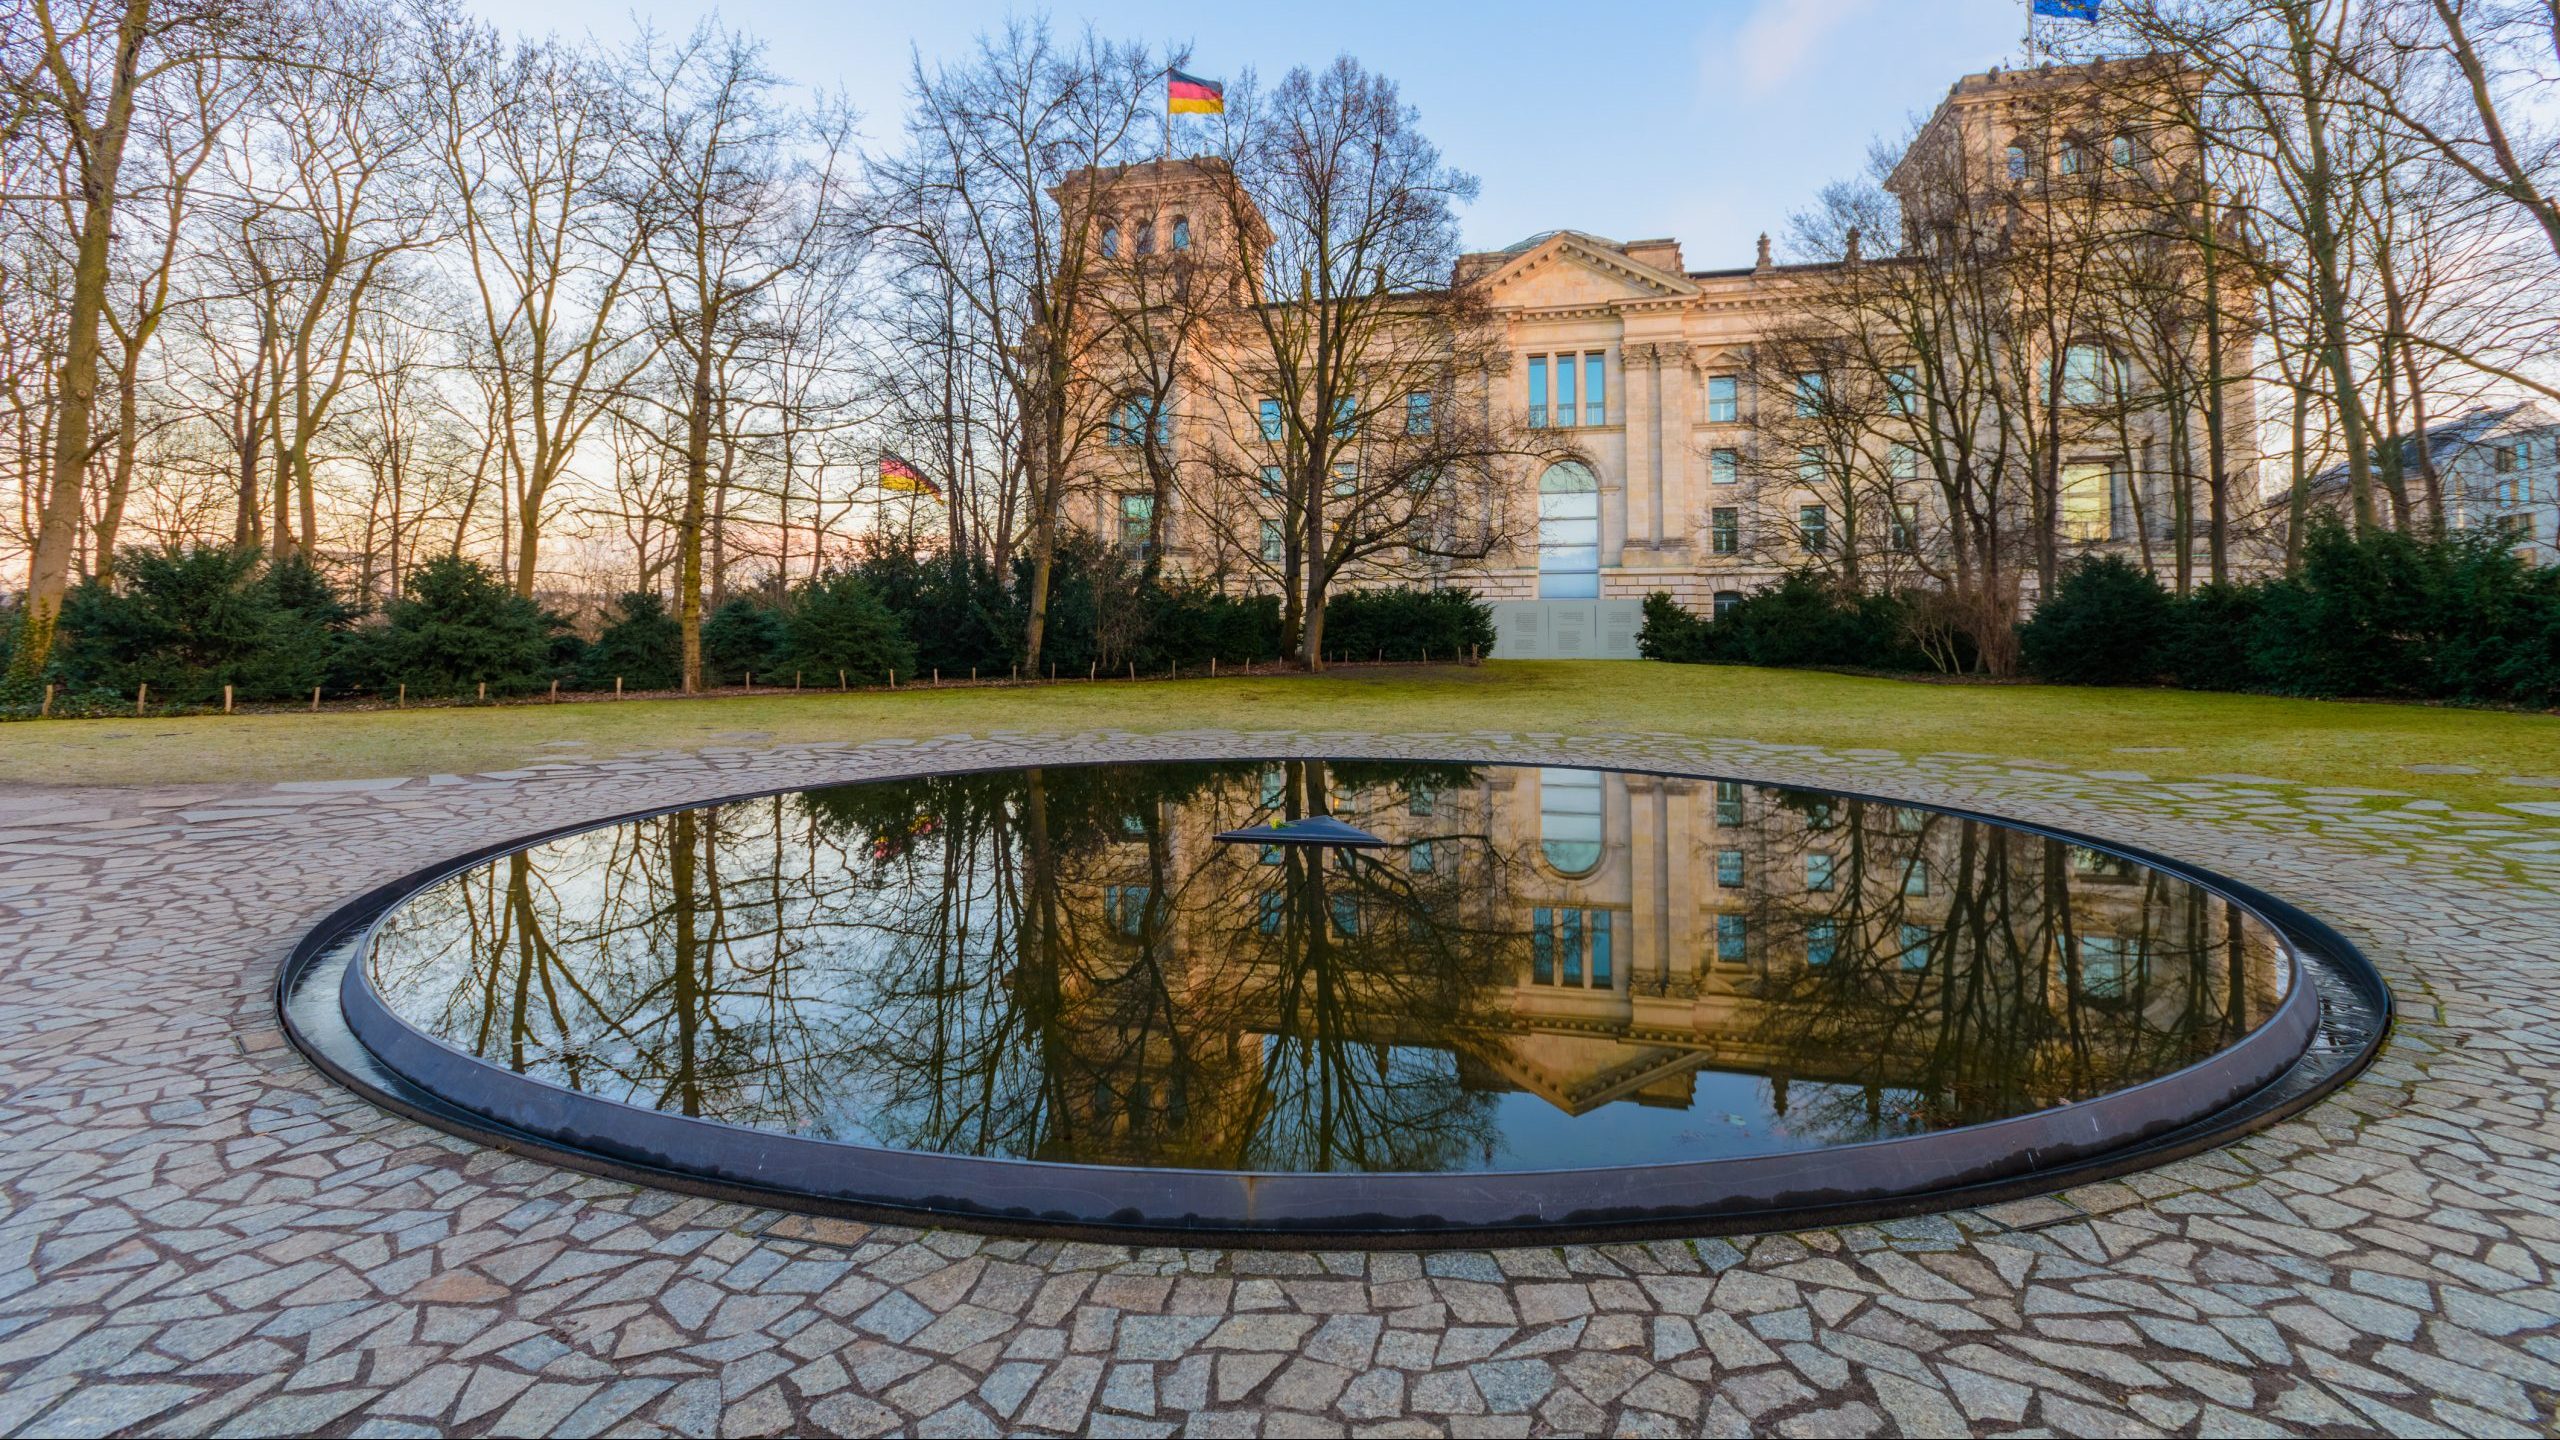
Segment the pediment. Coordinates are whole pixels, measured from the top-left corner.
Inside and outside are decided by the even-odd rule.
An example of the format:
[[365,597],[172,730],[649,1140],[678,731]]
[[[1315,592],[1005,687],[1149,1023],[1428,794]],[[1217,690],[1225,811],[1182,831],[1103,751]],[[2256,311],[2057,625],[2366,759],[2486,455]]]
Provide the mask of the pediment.
[[1572,232],[1563,232],[1508,260],[1486,279],[1494,303],[1523,308],[1561,308],[1610,305],[1627,301],[1668,299],[1696,295],[1699,287],[1684,277],[1639,261]]

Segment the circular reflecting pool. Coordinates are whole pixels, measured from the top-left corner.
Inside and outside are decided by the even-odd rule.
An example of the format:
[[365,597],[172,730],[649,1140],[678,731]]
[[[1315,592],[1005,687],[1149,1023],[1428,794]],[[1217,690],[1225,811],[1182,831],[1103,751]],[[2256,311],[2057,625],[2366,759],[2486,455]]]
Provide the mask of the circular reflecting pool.
[[[1292,761],[1047,767],[869,782],[662,813],[554,838],[444,875],[381,916],[349,984],[434,1046],[391,1062],[426,1085],[448,1060],[540,1083],[510,1119],[611,1138],[614,1114],[649,1113],[882,1152],[1193,1172],[1471,1176],[1495,1187],[1531,1172],[1771,1159],[1822,1194],[1859,1172],[1789,1162],[1833,1150],[1887,1182],[1947,1183],[2184,1122],[2262,1084],[2301,1052],[2310,1027],[2180,1098],[2160,1085],[2234,1055],[2284,1011],[2298,974],[2287,940],[2249,908],[2187,877],[2063,838],[1928,808],[1726,781],[1600,770],[1371,761]],[[1997,1139],[1904,1178],[1894,1142],[1999,1128],[2131,1091],[2157,1095],[2146,1110]],[[706,1132],[751,1179],[810,1167],[730,1131]],[[664,1129],[630,1146],[655,1163],[689,1167]],[[568,1094],[611,1106],[543,1109]]]

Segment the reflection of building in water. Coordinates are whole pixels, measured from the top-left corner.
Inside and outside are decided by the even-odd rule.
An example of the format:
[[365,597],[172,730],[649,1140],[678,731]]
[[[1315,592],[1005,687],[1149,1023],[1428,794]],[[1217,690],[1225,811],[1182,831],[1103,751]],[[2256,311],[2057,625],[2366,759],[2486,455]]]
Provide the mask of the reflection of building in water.
[[[1766,1076],[1782,1113],[1791,1082],[1850,1088],[1877,1133],[2059,1104],[2176,1068],[2265,1018],[2282,984],[2275,939],[2228,904],[2175,879],[2060,841],[1913,808],[1724,782],[1573,769],[1489,769],[1437,784],[1381,767],[1292,763],[1140,813],[1065,886],[1092,931],[1148,961],[1134,969],[1082,967],[1090,975],[1164,977],[1162,1021],[1124,996],[1106,1030],[1074,1045],[1094,1066],[1096,1100],[1070,1144],[1085,1159],[1173,1148],[1235,1157],[1286,1099],[1275,1062],[1350,1063],[1290,1048],[1369,1047],[1380,1066],[1429,1067],[1416,1053],[1443,1052],[1446,1079],[1467,1092],[1527,1091],[1574,1115],[1620,1100],[1687,1109],[1702,1068]],[[1359,851],[1218,842],[1217,830],[1310,813],[1333,813],[1389,843]]]

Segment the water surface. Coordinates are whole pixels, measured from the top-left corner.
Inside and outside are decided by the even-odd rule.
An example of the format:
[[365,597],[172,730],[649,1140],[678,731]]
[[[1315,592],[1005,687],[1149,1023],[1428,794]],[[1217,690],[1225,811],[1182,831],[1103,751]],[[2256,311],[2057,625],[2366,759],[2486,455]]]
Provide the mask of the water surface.
[[[611,1101],[828,1139],[977,1156],[1240,1170],[1470,1171],[1649,1163],[1817,1148],[1966,1125],[2090,1098],[2177,1070],[2225,1047],[2270,1016],[2291,972],[2279,939],[2247,911],[2184,879],[2061,840],[1941,812],[1774,787],[1608,771],[1389,762],[1297,761],[1056,767],[856,784],[675,812],[565,836],[474,867],[429,887],[383,919],[367,963],[387,1003],[412,1025],[488,1062]],[[1380,844],[1320,845],[1224,835],[1321,816],[1353,824]]]

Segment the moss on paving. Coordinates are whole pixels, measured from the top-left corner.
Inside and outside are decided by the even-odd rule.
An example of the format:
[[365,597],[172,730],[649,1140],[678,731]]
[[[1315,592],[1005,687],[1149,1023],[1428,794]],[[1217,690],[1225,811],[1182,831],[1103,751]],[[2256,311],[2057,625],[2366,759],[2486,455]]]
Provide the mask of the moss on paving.
[[[537,759],[723,744],[916,737],[957,732],[1232,729],[1552,733],[1661,732],[1919,753],[1971,752],[2173,776],[2248,772],[2306,784],[2386,787],[2473,804],[2560,799],[2560,792],[2502,784],[2503,776],[2560,776],[2560,721],[2544,715],[2175,692],[1932,683],[1805,672],[1619,662],[1496,662],[1477,667],[1355,667],[1312,676],[801,694],[152,719],[49,721],[0,725],[0,783],[153,784],[350,778],[506,769]],[[2408,764],[2477,766],[2479,775],[2414,774]]]

